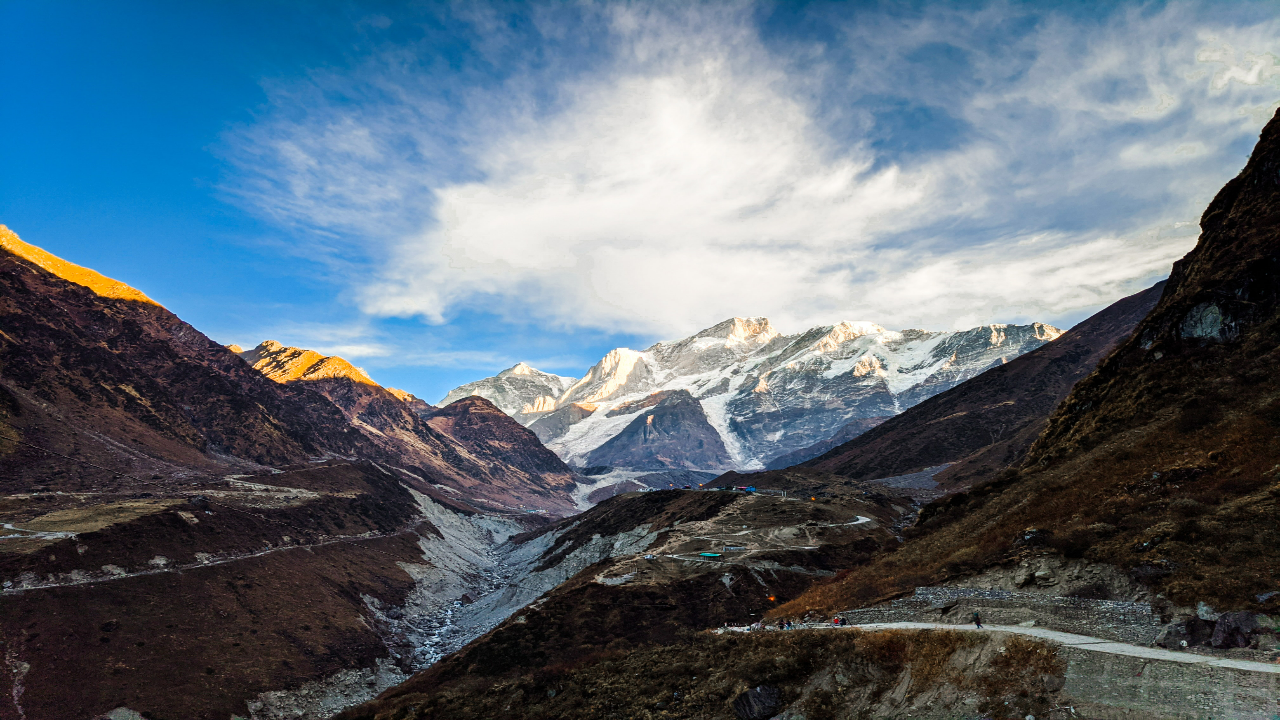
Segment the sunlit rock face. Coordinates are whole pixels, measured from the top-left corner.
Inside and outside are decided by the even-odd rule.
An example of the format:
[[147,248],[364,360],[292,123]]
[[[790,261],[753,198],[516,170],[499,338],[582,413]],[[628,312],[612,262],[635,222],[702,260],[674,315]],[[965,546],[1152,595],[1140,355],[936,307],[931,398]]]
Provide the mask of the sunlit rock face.
[[366,372],[340,357],[323,355],[315,351],[285,346],[275,340],[266,340],[250,351],[237,351],[240,355],[256,369],[269,378],[278,382],[289,382],[297,380],[313,380],[342,377],[365,384],[376,385]]
[[[643,351],[621,348],[611,351],[576,382],[528,369],[517,375],[516,368],[452,391],[445,400],[466,394],[507,393],[498,405],[529,427],[568,463],[583,466],[609,459],[619,467],[672,467],[713,470],[762,468],[771,459],[829,438],[852,420],[888,417],[1057,338],[1062,331],[1045,324],[983,326],[959,332],[891,331],[870,322],[843,322],[790,335],[780,334],[766,318],[732,318],[679,341],[658,343]],[[662,406],[662,434],[633,424],[638,417],[653,417],[661,403],[645,401],[656,393],[681,391],[702,408],[699,414],[686,407],[678,416],[713,430],[720,443],[708,446],[709,436],[701,428],[688,427],[689,444],[681,449],[672,422],[671,400]],[[623,453],[599,451],[625,431],[631,440]],[[644,450],[644,438],[661,438],[661,449]],[[552,403],[545,400],[556,382],[566,382]],[[714,445],[723,445],[723,458]]]

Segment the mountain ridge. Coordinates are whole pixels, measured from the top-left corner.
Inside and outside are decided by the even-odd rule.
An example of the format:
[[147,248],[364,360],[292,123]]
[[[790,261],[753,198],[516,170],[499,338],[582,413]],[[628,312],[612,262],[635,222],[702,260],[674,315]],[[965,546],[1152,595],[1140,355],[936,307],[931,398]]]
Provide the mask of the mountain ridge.
[[[496,442],[513,448],[513,463],[432,429],[413,407],[340,360],[301,350],[285,353],[296,362],[275,368],[296,379],[277,383],[158,304],[124,284],[55,257],[24,242],[6,228],[9,244],[25,254],[0,250],[0,315],[6,329],[0,345],[0,389],[5,409],[0,428],[11,438],[0,450],[0,466],[10,471],[6,485],[17,491],[33,478],[63,477],[68,490],[124,482],[119,478],[141,473],[166,478],[294,465],[330,458],[362,458],[400,467],[417,480],[420,491],[456,505],[459,491],[473,494],[465,500],[512,512],[522,503],[558,514],[572,511],[573,472],[561,463],[550,474],[520,465],[545,451],[535,437],[506,416],[488,415]],[[534,466],[546,466],[549,458],[537,457]]]
[[[498,385],[511,394],[504,408],[521,407],[513,416],[535,431],[541,440],[570,464],[591,465],[590,455],[626,429],[631,419],[621,417],[623,408],[632,408],[631,415],[642,411],[649,394],[685,390],[693,396],[730,457],[730,469],[759,469],[775,458],[829,439],[850,422],[889,416],[1058,337],[1062,331],[1044,324],[1015,325],[993,324],[958,332],[889,331],[874,323],[845,321],[791,335],[780,334],[765,317],[727,319],[681,340],[658,342],[643,351],[615,348],[552,399],[547,383],[527,387],[524,396],[514,392],[502,374],[456,388],[447,398]],[[649,461],[628,454],[632,463]],[[721,470],[725,464],[702,469]]]

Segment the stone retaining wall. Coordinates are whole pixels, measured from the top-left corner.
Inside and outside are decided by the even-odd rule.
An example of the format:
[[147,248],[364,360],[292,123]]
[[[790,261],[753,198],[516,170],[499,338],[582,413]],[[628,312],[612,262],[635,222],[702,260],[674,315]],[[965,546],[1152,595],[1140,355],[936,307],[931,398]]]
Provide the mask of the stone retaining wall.
[[984,622],[995,625],[1015,625],[1032,622],[1041,627],[1139,645],[1151,645],[1161,628],[1159,617],[1152,614],[1151,606],[1146,603],[1055,597],[1026,592],[949,587],[921,587],[910,597],[893,601],[887,605],[838,613],[849,624],[900,622],[947,622],[966,625],[976,610]]
[[1079,701],[1074,706],[1077,716],[1105,720],[1139,720],[1147,718],[1178,720],[1276,720],[1280,715],[1280,674],[1261,673],[1207,665],[1156,660],[1097,652],[1075,647],[1058,646],[1058,655],[1067,661],[1064,694]]

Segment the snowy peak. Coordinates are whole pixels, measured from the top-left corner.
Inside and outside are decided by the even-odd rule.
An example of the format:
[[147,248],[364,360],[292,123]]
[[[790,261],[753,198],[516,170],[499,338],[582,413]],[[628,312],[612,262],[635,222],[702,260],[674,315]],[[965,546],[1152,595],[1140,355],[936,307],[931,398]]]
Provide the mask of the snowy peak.
[[744,344],[765,345],[779,334],[773,327],[767,317],[756,317],[746,318],[734,317],[704,330],[691,337],[695,339],[723,339],[727,345],[734,344]]
[[554,409],[560,396],[576,382],[575,378],[560,376],[538,370],[521,361],[495,376],[463,385],[449,392],[438,404],[442,407],[469,396],[478,396],[487,399],[504,412],[527,424],[538,414]]
[[499,373],[499,377],[512,376],[525,376],[529,375],[540,374],[540,372],[523,362],[519,362],[514,366]]
[[810,347],[814,352],[823,353],[831,353],[836,351],[852,340],[869,335],[878,336],[885,336],[888,332],[882,326],[869,322],[860,322],[843,321],[833,326],[816,342]]
[[592,403],[607,399],[621,392],[638,390],[645,386],[651,375],[645,354],[626,348],[618,348],[611,351],[588,371],[586,375],[566,391],[559,399],[558,404],[573,403]]

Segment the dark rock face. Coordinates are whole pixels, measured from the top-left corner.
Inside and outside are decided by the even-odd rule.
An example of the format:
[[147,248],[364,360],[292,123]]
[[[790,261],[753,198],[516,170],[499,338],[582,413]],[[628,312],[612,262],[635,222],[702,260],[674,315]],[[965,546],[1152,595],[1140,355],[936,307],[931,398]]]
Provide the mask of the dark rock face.
[[1155,644],[1160,647],[1173,650],[1181,650],[1191,645],[1191,636],[1185,623],[1170,623],[1161,629],[1155,640]]
[[1129,340],[1104,362],[1095,376],[1080,384],[1057,412],[1031,454],[1030,462],[1047,464],[1074,449],[1092,444],[1091,436],[1100,434],[1111,418],[1134,415],[1132,409],[1106,406],[1134,404],[1141,389],[1134,385],[1144,367],[1168,358],[1167,367],[1191,355],[1214,356],[1217,372],[1230,371],[1224,360],[1274,347],[1277,337],[1275,322],[1280,301],[1280,260],[1275,233],[1280,221],[1280,114],[1267,123],[1246,167],[1220,191],[1201,218],[1201,240],[1187,256],[1175,263],[1162,299]]
[[565,435],[570,427],[593,414],[596,409],[592,404],[571,403],[548,413],[544,415],[530,425],[529,429],[543,442],[550,442]]
[[848,442],[889,420],[892,416],[876,417],[854,419],[846,424],[832,437],[802,449],[786,453],[773,459],[766,464],[766,470],[784,469],[823,455],[831,450]]
[[622,431],[589,454],[587,460],[589,465],[607,465],[647,469],[727,469],[733,465],[719,434],[709,423],[700,403],[687,390],[657,392],[645,401],[653,402]]
[[782,697],[779,689],[771,686],[759,686],[742,693],[733,700],[732,707],[737,718],[741,720],[767,720],[775,715],[782,707]]
[[1254,613],[1243,611],[1223,612],[1216,622],[1210,642],[1214,648],[1242,648],[1250,646],[1254,635],[1261,628]]
[[1161,296],[1163,283],[1117,302],[1084,321],[1054,341],[989,370],[915,406],[803,465],[858,480],[901,475],[934,466],[957,463],[934,478],[940,482],[966,485],[990,477],[1003,468],[1018,463],[1042,429],[1049,415],[1076,382],[1088,375],[1105,355],[1126,338]]

